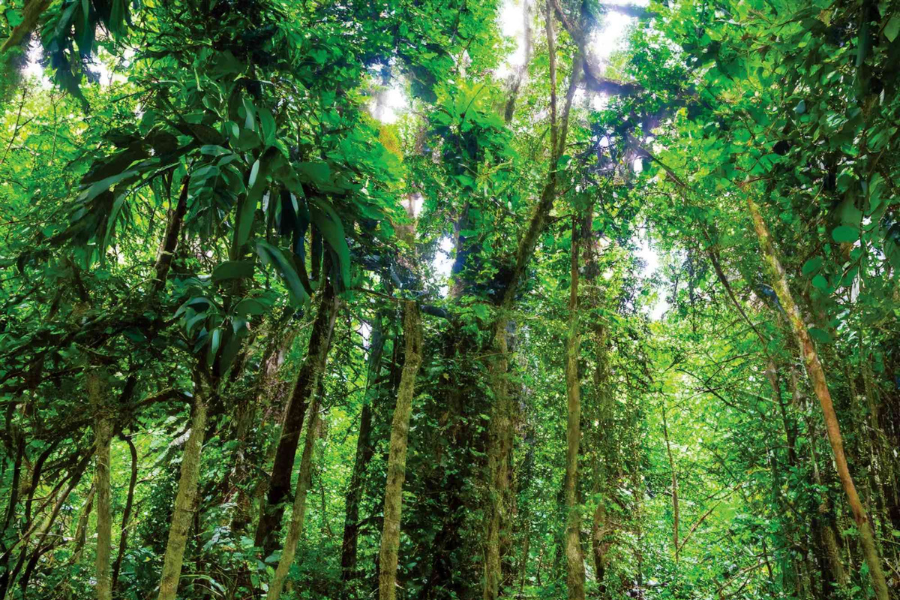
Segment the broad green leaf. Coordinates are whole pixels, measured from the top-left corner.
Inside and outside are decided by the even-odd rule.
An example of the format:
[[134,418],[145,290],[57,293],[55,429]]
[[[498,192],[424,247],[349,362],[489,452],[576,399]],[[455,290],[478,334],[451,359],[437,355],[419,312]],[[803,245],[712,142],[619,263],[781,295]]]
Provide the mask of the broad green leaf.
[[900,13],[895,12],[885,26],[884,31],[885,36],[892,44],[897,38],[900,33]]
[[304,303],[309,299],[309,295],[302,284],[300,277],[296,269],[292,263],[284,254],[280,249],[264,241],[258,241],[256,245],[257,252],[264,265],[272,265],[285,283],[290,293],[292,301],[296,305],[300,305]]
[[254,264],[249,261],[225,261],[217,266],[212,273],[212,280],[217,281],[246,278],[252,276],[254,268]]
[[857,241],[859,238],[859,232],[856,228],[844,225],[835,228],[832,232],[832,237],[836,242],[843,243],[851,243]]
[[810,259],[803,265],[802,270],[803,275],[809,275],[814,273],[818,271],[821,267],[823,263],[823,258],[818,256]]

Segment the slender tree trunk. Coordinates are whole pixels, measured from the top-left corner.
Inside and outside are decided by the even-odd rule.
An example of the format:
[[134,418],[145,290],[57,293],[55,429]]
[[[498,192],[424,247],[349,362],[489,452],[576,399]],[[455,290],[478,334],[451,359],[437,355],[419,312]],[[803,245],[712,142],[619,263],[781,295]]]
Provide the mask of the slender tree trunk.
[[415,390],[416,378],[423,359],[423,335],[421,319],[418,307],[414,301],[406,301],[404,307],[405,355],[402,375],[392,422],[387,479],[385,490],[384,521],[379,560],[379,600],[394,600],[396,596],[403,486],[405,479],[409,426]]
[[111,600],[112,595],[110,567],[112,528],[110,466],[110,449],[113,426],[107,401],[108,385],[101,368],[96,368],[87,375],[88,394],[95,414],[94,430],[95,438],[95,465],[94,488],[96,492],[97,516],[97,541],[95,567],[96,584],[95,589],[98,600]]
[[162,570],[158,600],[175,600],[189,534],[194,514],[198,507],[199,500],[198,491],[201,452],[205,434],[208,408],[206,393],[197,382],[190,433],[183,452],[179,482]]
[[177,203],[170,215],[164,236],[160,245],[154,269],[155,276],[151,285],[151,295],[155,295],[165,288],[166,280],[176,253],[184,218],[186,214],[190,179],[190,175],[185,175],[181,182],[181,190]]
[[292,395],[286,408],[266,499],[263,505],[255,537],[255,545],[263,549],[263,556],[269,556],[278,546],[277,534],[280,530],[285,507],[284,504],[290,493],[291,478],[306,408],[318,390],[318,382],[325,368],[339,305],[332,286],[324,280],[324,287],[308,345],[307,355],[298,374]]
[[[50,513],[44,521],[37,533],[37,539],[34,550],[26,566],[21,579],[18,584],[23,598],[27,596],[28,584],[39,559],[45,552],[51,549],[52,545],[46,543],[52,527],[59,515],[61,509],[71,493],[77,486],[86,470],[93,453],[89,452],[75,467],[67,487],[61,491],[59,487],[51,493],[51,498],[55,497],[55,501]],[[24,540],[20,558],[16,566],[9,575],[8,582],[11,586],[21,569],[28,554],[27,539]],[[5,590],[0,586],[1,598],[5,596]]]
[[131,472],[126,503],[123,514],[118,552],[116,559],[113,566],[111,589],[115,592],[123,558],[127,548],[128,528],[133,506],[134,496],[138,473],[138,454],[131,437],[123,437],[129,448],[131,459]]
[[73,564],[77,564],[80,560],[86,540],[86,535],[88,522],[93,506],[95,492],[95,488],[92,486],[82,508],[77,524],[73,540],[75,545],[71,562]]
[[357,578],[357,552],[359,528],[359,506],[363,495],[365,475],[369,464],[374,454],[374,445],[372,440],[373,414],[373,404],[378,395],[378,379],[381,366],[384,344],[384,338],[380,314],[375,317],[370,340],[366,390],[361,414],[354,467],[347,493],[345,520],[341,555],[342,579],[345,583],[344,596],[348,596],[350,591],[348,583]]
[[822,409],[838,475],[846,495],[859,532],[864,556],[869,568],[870,578],[878,600],[888,600],[888,592],[881,559],[877,549],[871,524],[859,497],[844,453],[843,442],[837,417],[819,357],[790,289],[786,274],[777,255],[767,226],[755,202],[749,194],[746,198],[771,283],[788,318],[804,360],[807,372]]
[[670,468],[672,484],[673,527],[673,546],[676,565],[679,561],[679,526],[680,514],[679,509],[678,486],[677,474],[673,454],[671,448],[668,432],[666,412],[665,406],[663,407],[662,414],[664,439]]
[[578,327],[578,285],[579,281],[578,258],[577,221],[573,216],[568,334],[566,342],[566,382],[568,406],[565,499],[567,513],[566,538],[567,578],[568,596],[570,600],[585,600],[585,575],[584,560],[580,537],[581,527],[580,509],[577,499],[578,461],[581,432],[580,428],[581,416],[581,392],[578,365],[580,350],[580,337]]
[[310,405],[307,432],[303,449],[299,474],[293,504],[291,520],[287,537],[285,541],[281,557],[268,589],[267,600],[278,600],[282,592],[290,568],[295,558],[297,546],[303,531],[306,509],[306,501],[311,483],[313,454],[318,428],[319,399],[317,395]]

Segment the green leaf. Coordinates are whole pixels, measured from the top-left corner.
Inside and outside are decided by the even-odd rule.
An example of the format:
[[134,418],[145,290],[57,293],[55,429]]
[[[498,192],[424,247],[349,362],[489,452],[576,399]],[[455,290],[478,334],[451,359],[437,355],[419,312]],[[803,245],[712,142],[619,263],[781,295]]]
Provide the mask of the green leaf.
[[272,264],[275,269],[285,283],[291,295],[292,302],[298,305],[304,303],[309,299],[309,295],[302,284],[298,273],[291,261],[288,259],[280,249],[264,241],[258,241],[256,246],[258,254],[264,265]]
[[207,354],[207,364],[211,367],[213,364],[221,343],[222,337],[222,329],[218,327],[212,331],[210,345]]
[[213,156],[220,156],[228,154],[231,154],[231,151],[221,146],[217,145],[205,145],[200,148],[201,154]]
[[832,236],[835,241],[841,243],[851,243],[857,241],[859,238],[859,232],[856,228],[844,225],[837,227],[832,231]]
[[14,28],[21,24],[23,20],[20,10],[8,9],[5,14],[9,27]]
[[814,277],[812,281],[813,286],[820,290],[825,291],[829,288],[829,284],[827,279],[823,275],[819,274]]
[[252,276],[254,268],[254,264],[249,261],[225,261],[217,266],[212,273],[212,280],[217,281],[246,278]]
[[251,185],[249,190],[239,206],[230,258],[234,261],[240,257],[241,249],[248,240],[251,232],[256,208],[268,184],[267,180],[270,169],[280,155],[277,150],[270,148],[253,165],[250,176]]
[[324,162],[301,162],[297,164],[297,170],[309,180],[316,184],[327,185],[331,185],[331,170],[328,164]]
[[234,314],[242,317],[265,314],[266,308],[264,304],[256,299],[248,298],[240,301],[234,308]]
[[261,131],[264,143],[268,146],[275,144],[276,134],[276,124],[272,113],[266,108],[261,108],[258,112],[261,124]]
[[322,234],[325,240],[337,256],[343,285],[347,286],[350,282],[350,253],[346,240],[346,236],[341,221],[329,204],[313,199],[310,204],[310,215],[313,222]]
[[823,263],[823,258],[818,256],[810,259],[803,265],[802,270],[803,275],[809,275],[814,273],[818,271],[821,267]]
[[884,31],[885,36],[890,42],[894,42],[900,32],[900,13],[894,13],[885,26]]

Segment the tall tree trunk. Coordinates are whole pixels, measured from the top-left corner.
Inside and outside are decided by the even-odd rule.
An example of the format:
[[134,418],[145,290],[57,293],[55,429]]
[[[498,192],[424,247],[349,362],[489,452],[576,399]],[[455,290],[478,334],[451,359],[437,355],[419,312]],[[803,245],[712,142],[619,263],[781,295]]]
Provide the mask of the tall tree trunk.
[[394,600],[396,595],[397,567],[398,563],[403,486],[405,479],[409,426],[415,390],[416,378],[423,359],[423,335],[421,319],[418,307],[414,301],[405,301],[404,308],[405,356],[402,375],[392,422],[387,479],[385,490],[384,521],[379,560],[379,600]]
[[578,326],[578,285],[579,281],[578,262],[578,239],[577,220],[573,216],[572,237],[568,334],[566,342],[566,382],[568,406],[565,493],[565,501],[567,513],[566,534],[567,582],[569,600],[583,600],[585,596],[585,575],[584,560],[580,537],[581,526],[580,509],[577,499],[578,461],[581,432],[580,428],[581,416],[581,391],[578,367],[580,348],[580,338]]
[[[512,408],[506,381],[508,368],[507,318],[503,315],[512,308],[528,263],[531,259],[539,237],[546,227],[547,219],[555,201],[558,181],[558,162],[566,143],[569,115],[583,62],[579,54],[575,56],[564,109],[558,124],[556,119],[555,54],[550,52],[551,76],[551,104],[553,116],[551,123],[551,162],[547,181],[517,246],[514,265],[502,294],[499,310],[500,314],[495,324],[489,370],[494,398],[489,429],[488,466],[488,505],[487,510],[483,589],[483,600],[495,600],[500,594],[502,575],[501,538],[505,529],[504,516],[506,509],[504,503],[508,498],[510,476],[509,469],[512,435]],[[552,35],[552,23],[547,29]]]
[[746,200],[762,252],[769,278],[783,309],[787,315],[804,360],[807,372],[822,409],[837,471],[860,535],[860,540],[866,562],[869,567],[870,578],[878,600],[888,600],[888,591],[879,553],[876,546],[872,526],[858,495],[845,455],[839,424],[819,357],[790,289],[786,274],[777,255],[767,226],[755,201],[748,193]]
[[201,454],[206,426],[208,409],[206,391],[201,388],[202,384],[197,382],[190,433],[183,452],[179,481],[162,570],[158,600],[175,600],[183,564],[183,560],[194,513],[197,509],[199,501],[198,490]]
[[284,504],[290,493],[291,478],[306,409],[318,388],[318,383],[326,364],[339,305],[333,287],[326,281],[322,281],[324,287],[309,342],[307,354],[298,374],[292,395],[286,408],[266,499],[263,504],[255,538],[255,545],[262,548],[264,557],[269,556],[278,546],[278,537],[285,508]]
[[[290,568],[294,560],[298,543],[302,534],[305,520],[306,502],[311,483],[313,454],[318,428],[318,417],[320,402],[318,394],[310,404],[307,433],[301,458],[300,469],[293,504],[290,526],[283,548],[282,554],[268,589],[267,600],[278,600],[281,594]],[[316,390],[320,389],[317,384]]]
[[345,583],[344,596],[348,596],[350,591],[348,583],[357,578],[356,572],[359,523],[359,506],[363,495],[365,475],[369,464],[374,455],[374,445],[371,438],[373,424],[374,402],[378,395],[379,386],[378,382],[384,346],[381,314],[376,314],[372,329],[369,348],[366,389],[363,406],[361,412],[354,467],[347,493],[345,519],[341,555],[342,579]]
[[494,333],[493,354],[489,367],[492,388],[494,392],[493,407],[489,427],[489,437],[487,453],[489,490],[488,495],[489,502],[487,524],[487,534],[484,563],[484,600],[492,600],[500,596],[502,577],[501,536],[506,524],[506,498],[510,483],[509,460],[511,449],[511,410],[509,394],[506,380],[508,368],[507,324],[506,318],[501,318],[497,321]]
[[112,594],[110,567],[112,528],[110,470],[110,449],[113,426],[108,404],[108,383],[102,367],[91,370],[87,377],[88,394],[94,411],[95,461],[94,487],[96,491],[97,519],[97,541],[95,563],[95,572],[96,582],[95,589],[98,600],[111,600]]

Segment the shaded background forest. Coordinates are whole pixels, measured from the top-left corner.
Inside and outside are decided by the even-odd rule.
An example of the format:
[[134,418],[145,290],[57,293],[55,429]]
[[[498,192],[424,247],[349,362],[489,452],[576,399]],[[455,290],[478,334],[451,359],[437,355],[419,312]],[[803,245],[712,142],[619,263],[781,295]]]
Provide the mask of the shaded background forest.
[[263,0],[14,0],[3,5],[0,33],[0,599],[141,598],[467,599],[480,598],[815,599],[900,598],[900,226],[898,222],[900,7],[892,1],[672,0],[645,6],[564,0],[389,0],[332,2]]

